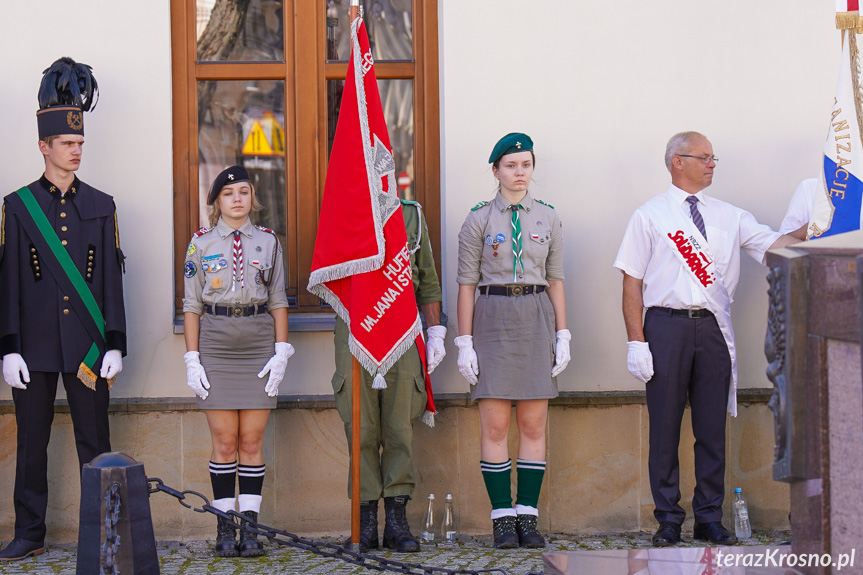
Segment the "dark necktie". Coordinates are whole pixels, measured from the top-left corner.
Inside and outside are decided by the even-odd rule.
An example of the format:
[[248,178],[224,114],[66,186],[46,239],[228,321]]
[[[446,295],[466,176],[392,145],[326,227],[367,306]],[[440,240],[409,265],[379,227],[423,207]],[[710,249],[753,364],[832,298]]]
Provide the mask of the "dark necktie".
[[697,207],[698,199],[695,195],[690,195],[686,200],[690,205],[690,209],[691,219],[706,241],[707,237],[703,219]]

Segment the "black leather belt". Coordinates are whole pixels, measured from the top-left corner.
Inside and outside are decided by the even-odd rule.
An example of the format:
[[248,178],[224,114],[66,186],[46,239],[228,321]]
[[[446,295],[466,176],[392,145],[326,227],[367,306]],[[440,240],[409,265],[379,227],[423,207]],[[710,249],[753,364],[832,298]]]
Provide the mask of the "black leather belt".
[[546,286],[540,285],[514,285],[497,285],[483,286],[479,287],[479,290],[482,295],[495,295],[514,296],[529,295],[535,293],[541,293],[546,290]]
[[714,315],[709,309],[677,309],[661,307],[652,307],[651,309],[657,310],[669,315],[674,316],[687,317],[691,319],[695,319],[708,317],[712,317]]
[[227,306],[205,304],[204,308],[206,313],[212,313],[217,316],[244,317],[265,313],[267,312],[267,303],[263,304]]

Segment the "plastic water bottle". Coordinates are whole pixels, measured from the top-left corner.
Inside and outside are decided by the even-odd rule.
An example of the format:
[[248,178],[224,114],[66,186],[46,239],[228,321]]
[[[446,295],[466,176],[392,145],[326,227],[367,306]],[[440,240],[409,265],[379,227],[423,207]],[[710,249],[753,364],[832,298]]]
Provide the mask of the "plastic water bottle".
[[434,523],[434,513],[433,506],[435,497],[433,493],[430,493],[428,497],[428,508],[423,529],[421,533],[421,540],[425,543],[433,543],[435,534]]
[[752,532],[750,523],[747,503],[742,494],[742,489],[738,487],[734,489],[735,495],[735,501],[733,502],[734,520],[735,534],[738,539],[747,539],[751,538]]
[[453,494],[446,494],[445,501],[445,507],[442,524],[441,525],[441,536],[442,542],[449,545],[453,545],[455,542],[456,532],[454,519],[453,502]]

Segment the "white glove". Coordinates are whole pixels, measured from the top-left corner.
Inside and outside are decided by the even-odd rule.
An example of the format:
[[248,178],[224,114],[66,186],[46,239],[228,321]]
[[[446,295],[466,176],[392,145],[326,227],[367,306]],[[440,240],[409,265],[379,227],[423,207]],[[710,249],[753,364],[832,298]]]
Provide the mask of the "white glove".
[[427,356],[426,360],[428,374],[431,374],[444,358],[446,354],[444,343],[444,339],[446,334],[446,328],[441,325],[429,326],[427,331],[428,339],[426,343],[426,348]]
[[208,390],[210,386],[204,369],[200,362],[200,355],[198,351],[189,351],[183,356],[187,367],[187,383],[192,390],[202,399],[206,399],[208,395]]
[[22,381],[22,374],[24,382],[30,383],[29,371],[22,356],[17,353],[11,353],[3,356],[2,366],[3,368],[3,376],[7,384],[14,388],[27,390],[27,386]]
[[457,364],[460,372],[471,385],[476,385],[478,382],[479,369],[477,356],[472,344],[473,339],[471,335],[465,335],[454,338],[454,342],[459,349]]
[[630,373],[637,379],[643,383],[647,383],[653,376],[654,372],[652,355],[647,342],[629,341],[627,344],[628,351],[627,360],[627,366]]
[[555,363],[551,373],[552,377],[557,377],[567,366],[571,359],[570,347],[571,333],[568,329],[563,329],[556,332],[555,355]]
[[273,397],[278,395],[278,389],[284,375],[289,359],[295,352],[294,348],[290,343],[284,342],[275,342],[275,354],[267,363],[258,375],[260,379],[269,372],[269,378],[265,387],[265,390],[268,396]]
[[110,379],[116,376],[123,369],[122,360],[122,351],[114,349],[106,351],[101,364],[100,376],[105,379]]

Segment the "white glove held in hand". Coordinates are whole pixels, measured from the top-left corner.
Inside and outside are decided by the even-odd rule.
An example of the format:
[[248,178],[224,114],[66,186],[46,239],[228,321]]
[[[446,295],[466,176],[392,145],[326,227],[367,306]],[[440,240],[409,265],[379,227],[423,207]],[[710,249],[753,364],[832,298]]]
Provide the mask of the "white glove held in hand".
[[628,351],[627,360],[627,366],[630,373],[637,379],[643,383],[647,383],[652,377],[654,372],[652,355],[647,342],[629,341],[627,344]]
[[295,352],[294,348],[290,343],[284,342],[275,342],[275,354],[267,363],[258,375],[260,379],[269,372],[269,378],[265,387],[265,390],[268,396],[273,397],[278,395],[278,389],[284,375],[289,359]]
[[571,333],[568,329],[563,329],[556,332],[555,355],[555,363],[551,373],[552,377],[557,377],[567,366],[571,359],[570,347]]
[[27,386],[22,381],[23,374],[23,381],[29,383],[30,379],[28,368],[22,356],[16,353],[11,353],[3,356],[2,366],[4,378],[7,384],[14,388],[27,390]]
[[477,385],[479,370],[477,356],[472,344],[473,340],[472,335],[465,335],[454,338],[454,342],[459,349],[457,364],[460,372],[471,385]]
[[200,355],[198,351],[189,351],[184,356],[184,360],[187,367],[187,385],[202,399],[206,399],[208,395],[208,390],[210,386],[204,369],[200,362]]
[[441,325],[429,326],[427,331],[428,339],[426,343],[427,361],[427,370],[430,375],[436,367],[437,367],[446,355],[444,340],[446,333],[446,328]]
[[105,379],[110,379],[116,376],[123,369],[122,360],[122,351],[114,349],[106,351],[101,364],[100,376]]

